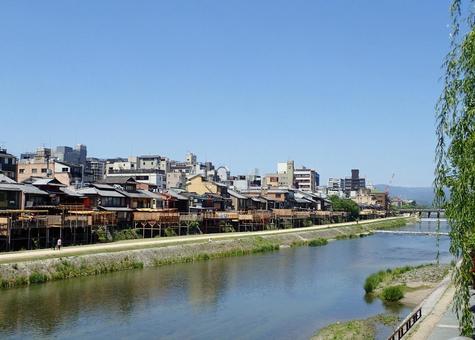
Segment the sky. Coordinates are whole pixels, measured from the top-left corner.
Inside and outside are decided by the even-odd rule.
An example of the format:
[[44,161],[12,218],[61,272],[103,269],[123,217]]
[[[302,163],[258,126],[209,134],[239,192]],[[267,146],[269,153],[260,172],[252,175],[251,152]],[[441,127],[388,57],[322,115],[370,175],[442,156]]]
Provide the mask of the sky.
[[228,0],[163,1],[81,0],[36,1],[6,0],[0,2],[0,144],[16,155],[44,146],[87,144],[89,156],[104,157],[157,154],[180,160],[191,150],[200,160],[228,166],[233,174],[246,174],[258,168],[261,174],[275,171],[277,162],[293,159],[296,165],[315,168],[323,179],[348,176],[351,168],[357,168],[371,182],[407,186],[429,186],[433,180],[435,137],[434,107],[441,90],[442,62],[449,45],[449,1],[420,0],[336,1]]

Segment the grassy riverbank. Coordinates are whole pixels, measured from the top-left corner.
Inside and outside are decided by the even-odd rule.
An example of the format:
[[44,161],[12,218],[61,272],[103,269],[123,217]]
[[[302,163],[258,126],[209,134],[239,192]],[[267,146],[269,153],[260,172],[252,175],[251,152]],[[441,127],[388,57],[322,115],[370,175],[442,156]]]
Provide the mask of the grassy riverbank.
[[312,340],[326,340],[330,339],[337,340],[363,340],[376,339],[377,328],[381,325],[389,327],[395,327],[400,320],[399,317],[391,314],[380,314],[369,318],[361,320],[354,320],[343,322],[339,322],[326,326],[316,333],[312,338]]
[[402,300],[407,294],[413,297],[405,300],[408,302],[417,303],[417,301],[413,301],[417,296],[419,300],[421,294],[413,294],[417,291],[421,290],[426,291],[431,289],[445,277],[449,272],[451,265],[427,264],[416,266],[407,266],[384,270],[374,273],[367,277],[363,287],[366,293],[379,298],[387,302],[394,302]]
[[[329,240],[352,238],[370,234],[372,230],[398,226],[402,226],[412,220],[404,218],[375,221],[369,223],[303,228],[286,231],[251,233],[240,233],[238,238],[231,235],[203,235],[193,239],[189,237],[175,238],[173,244],[166,239],[157,241],[165,243],[153,247],[149,245],[156,240],[140,240],[123,242],[126,248],[131,246],[131,250],[94,252],[71,256],[57,257],[67,252],[51,252],[55,257],[22,262],[0,264],[0,287],[9,288],[77,277],[97,275],[112,272],[178,263],[194,262],[224,257],[239,256],[278,250],[281,247],[310,246],[322,246],[327,244]],[[121,243],[112,246],[120,249]],[[86,247],[92,250],[93,246]],[[102,245],[97,249],[103,249]]]

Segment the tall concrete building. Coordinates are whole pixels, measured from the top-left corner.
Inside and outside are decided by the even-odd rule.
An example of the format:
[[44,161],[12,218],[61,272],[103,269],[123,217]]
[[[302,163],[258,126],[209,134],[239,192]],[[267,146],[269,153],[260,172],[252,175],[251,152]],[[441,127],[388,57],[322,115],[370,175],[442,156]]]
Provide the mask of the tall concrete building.
[[77,144],[74,148],[67,146],[57,146],[54,151],[52,155],[55,159],[61,162],[64,162],[76,165],[81,165],[86,166],[87,158],[87,147],[82,144]]
[[294,173],[295,169],[294,162],[293,160],[288,160],[290,161],[279,163],[277,165],[277,171],[279,179],[281,186],[288,187],[293,187],[294,185]]
[[309,169],[305,167],[300,168],[302,169],[294,169],[294,180],[295,188],[307,192],[315,192],[317,187],[319,184],[319,174],[313,169]]
[[346,177],[344,181],[344,189],[345,193],[349,195],[352,192],[357,192],[361,189],[367,188],[366,187],[366,182],[365,178],[360,178],[359,173],[359,169],[352,169],[351,172],[351,177]]
[[86,167],[85,174],[86,172],[86,177],[85,181],[91,183],[93,183],[101,180],[105,177],[106,162],[105,160],[96,158],[87,158],[86,163]]
[[328,181],[327,188],[329,189],[338,191],[343,190],[344,186],[344,180],[340,178],[329,178]]
[[197,156],[194,154],[190,152],[186,154],[185,160],[186,164],[191,165],[196,165],[197,163]]

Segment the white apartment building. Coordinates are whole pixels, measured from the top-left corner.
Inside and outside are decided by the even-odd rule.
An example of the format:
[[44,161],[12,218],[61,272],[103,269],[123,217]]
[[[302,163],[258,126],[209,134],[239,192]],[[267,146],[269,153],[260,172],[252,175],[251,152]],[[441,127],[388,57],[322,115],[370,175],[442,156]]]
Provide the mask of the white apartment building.
[[300,190],[306,192],[316,192],[317,183],[317,175],[316,171],[312,169],[308,169],[304,167],[305,168],[299,169],[294,169],[294,179],[295,187]]

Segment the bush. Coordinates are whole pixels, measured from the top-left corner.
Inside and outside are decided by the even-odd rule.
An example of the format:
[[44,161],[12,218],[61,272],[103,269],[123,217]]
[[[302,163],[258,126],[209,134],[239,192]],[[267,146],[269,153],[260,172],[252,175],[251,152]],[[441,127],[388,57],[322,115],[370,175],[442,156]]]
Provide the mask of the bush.
[[127,229],[113,233],[113,241],[130,240],[139,238],[139,236],[136,229]]
[[285,220],[282,226],[284,230],[285,229],[291,229],[293,228],[293,224],[292,221],[288,220]]
[[112,237],[108,231],[103,227],[99,227],[97,231],[96,229],[97,241],[100,243],[104,243],[111,242],[113,238]]
[[314,225],[314,224],[311,218],[307,218],[309,219],[304,220],[303,224],[305,228],[306,227],[310,227]]
[[290,245],[290,247],[298,247],[308,245],[308,241],[302,240],[295,240],[297,241],[293,241]]
[[384,278],[386,274],[384,271],[380,271],[380,272],[372,274],[366,278],[365,284],[364,285],[364,289],[367,294],[372,293],[384,279]]
[[48,279],[47,275],[41,273],[35,272],[34,272],[30,274],[29,279],[30,284],[34,284],[43,283],[47,281]]
[[328,243],[329,242],[325,239],[321,238],[316,238],[318,239],[314,239],[308,242],[308,246],[313,246],[311,247],[327,245]]
[[382,292],[381,297],[384,301],[390,302],[394,302],[398,301],[404,297],[404,293],[403,288],[402,286],[391,286],[384,288]]
[[172,229],[173,228],[167,227],[164,231],[165,236],[167,237],[176,236],[176,232]]

